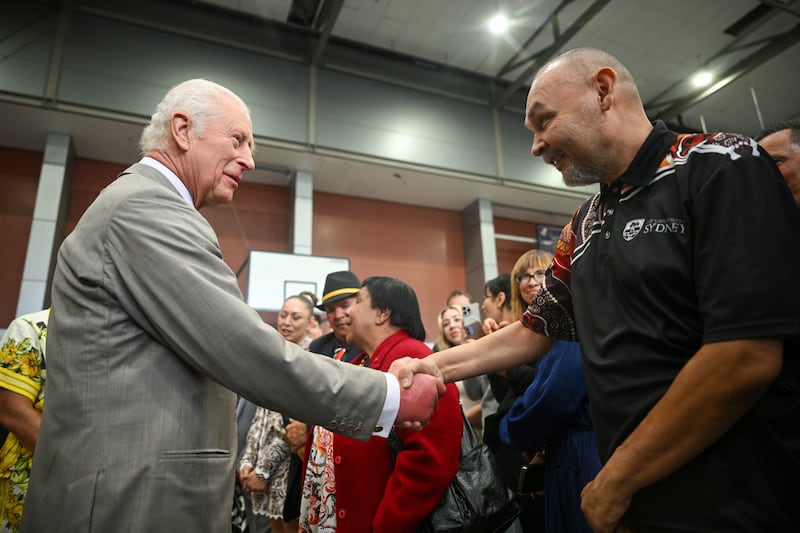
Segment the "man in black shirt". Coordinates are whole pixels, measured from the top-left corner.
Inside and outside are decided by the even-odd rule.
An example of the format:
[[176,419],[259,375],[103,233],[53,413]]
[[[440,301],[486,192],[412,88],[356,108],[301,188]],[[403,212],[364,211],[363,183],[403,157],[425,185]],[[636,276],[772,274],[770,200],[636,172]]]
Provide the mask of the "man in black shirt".
[[758,133],[755,138],[763,148],[767,150],[783,176],[793,195],[796,203],[800,208],[800,121],[790,120],[772,125]]
[[594,425],[604,468],[582,491],[582,510],[596,532],[737,531],[800,531],[800,509],[795,500],[800,490],[800,387],[797,370],[799,354],[785,341],[800,330],[800,218],[787,185],[754,140],[731,134],[678,135],[646,117],[633,77],[617,59],[598,49],[578,49],[563,54],[543,67],[534,79],[527,102],[526,125],[534,134],[532,153],[560,170],[566,185],[600,183],[600,192],[582,204],[563,232],[543,286],[521,321],[483,338],[419,360],[404,360],[392,369],[406,386],[415,372],[432,373],[450,381],[514,366],[547,353],[554,337],[581,341]]
[[326,278],[323,295],[320,303],[317,307],[326,313],[332,331],[320,337],[311,343],[309,351],[329,356],[347,362],[352,360],[362,352],[358,347],[349,346],[346,342],[346,336],[350,329],[349,320],[346,316],[346,311],[355,304],[356,296],[360,289],[360,284],[357,277],[351,271],[340,271],[329,274]]

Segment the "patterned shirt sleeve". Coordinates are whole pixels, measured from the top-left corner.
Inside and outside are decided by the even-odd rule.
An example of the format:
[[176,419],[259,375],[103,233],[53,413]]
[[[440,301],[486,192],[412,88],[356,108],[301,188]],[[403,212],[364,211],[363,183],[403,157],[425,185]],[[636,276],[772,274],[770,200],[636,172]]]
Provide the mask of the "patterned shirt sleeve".
[[32,314],[17,318],[11,324],[0,342],[0,387],[4,388],[28,398],[34,405],[39,404],[44,380],[44,356],[43,349],[46,332],[46,322],[39,320],[39,314]]
[[536,297],[521,318],[523,326],[547,336],[572,341],[577,341],[577,334],[572,307],[570,286],[571,264],[574,253],[576,241],[576,235],[573,229],[577,212],[572,221],[563,228],[558,241],[553,261],[547,271],[540,290]]

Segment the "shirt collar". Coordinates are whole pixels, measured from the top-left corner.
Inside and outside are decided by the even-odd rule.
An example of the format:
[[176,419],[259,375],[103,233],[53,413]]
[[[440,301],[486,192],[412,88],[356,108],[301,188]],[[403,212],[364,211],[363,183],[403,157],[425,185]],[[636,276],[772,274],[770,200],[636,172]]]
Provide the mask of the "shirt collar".
[[157,170],[165,176],[188,204],[194,207],[193,200],[186,186],[175,173],[162,163],[155,159],[147,156],[146,156],[141,159],[140,163],[151,167]]
[[638,186],[645,186],[651,181],[655,173],[677,137],[677,133],[670,131],[662,121],[656,120],[653,128],[626,170],[614,183],[618,182]]

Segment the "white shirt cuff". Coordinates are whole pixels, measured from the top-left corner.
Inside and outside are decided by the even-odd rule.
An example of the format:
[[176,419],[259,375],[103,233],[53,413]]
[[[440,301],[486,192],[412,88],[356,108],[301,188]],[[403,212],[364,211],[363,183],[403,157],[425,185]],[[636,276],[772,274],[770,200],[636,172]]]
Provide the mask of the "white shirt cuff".
[[382,411],[377,422],[375,430],[373,435],[387,438],[394,424],[399,410],[400,398],[400,386],[396,377],[392,373],[383,372],[387,382],[386,397]]

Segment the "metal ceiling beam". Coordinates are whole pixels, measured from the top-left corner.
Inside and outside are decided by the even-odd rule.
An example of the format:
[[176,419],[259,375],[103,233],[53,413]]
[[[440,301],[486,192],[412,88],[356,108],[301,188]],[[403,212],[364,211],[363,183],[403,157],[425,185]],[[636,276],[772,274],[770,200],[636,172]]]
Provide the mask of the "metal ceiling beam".
[[795,0],[790,0],[786,3],[774,0],[758,0],[762,3],[786,12],[800,18],[800,10],[794,9],[788,6]]
[[[497,78],[500,78],[507,73],[512,71],[531,60],[535,60],[536,56],[530,56],[522,60],[518,60],[519,57],[548,26],[554,25],[560,11],[566,6],[574,0],[564,0],[561,4],[554,9],[542,22],[530,37],[526,41],[501,68],[496,75]],[[556,32],[558,28],[554,26]]]
[[57,98],[58,81],[60,80],[64,48],[64,44],[72,18],[72,10],[66,4],[60,8],[56,32],[53,43],[51,55],[47,71],[47,76],[44,93],[44,99],[48,102],[55,102]]
[[319,37],[319,40],[312,55],[311,64],[315,66],[319,64],[327,46],[333,28],[344,4],[344,0],[325,0],[320,10],[319,15],[313,27],[317,30],[322,30]]
[[495,107],[502,108],[505,104],[523,85],[527,83],[528,79],[559,51],[563,47],[598,13],[608,4],[610,0],[595,0],[563,34],[558,35],[558,25],[553,26],[556,31],[554,41],[551,45],[535,55],[533,60],[528,67],[526,67],[522,73],[506,90],[494,103]]
[[[747,26],[740,32],[730,42],[707,59],[698,69],[713,70],[712,66],[714,62],[725,56],[746,48],[758,46],[763,42],[770,42],[774,37],[759,40],[744,44],[744,40],[778,14],[778,10],[773,10],[768,15],[761,18],[754,23]],[[677,99],[682,97],[665,99],[669,95],[676,91],[679,87],[688,83],[687,79],[683,78],[677,80],[672,84],[664,89],[644,104],[645,110],[654,110],[663,109],[673,104]]]
[[287,16],[286,23],[295,24],[303,27],[310,28],[315,20],[320,4],[320,0],[292,0]]
[[791,47],[800,41],[800,23],[791,29],[770,39],[767,44],[763,46],[724,72],[717,82],[708,87],[695,90],[683,97],[678,99],[668,108],[660,112],[655,118],[661,118],[672,117],[680,114],[721,89],[737,79]]

